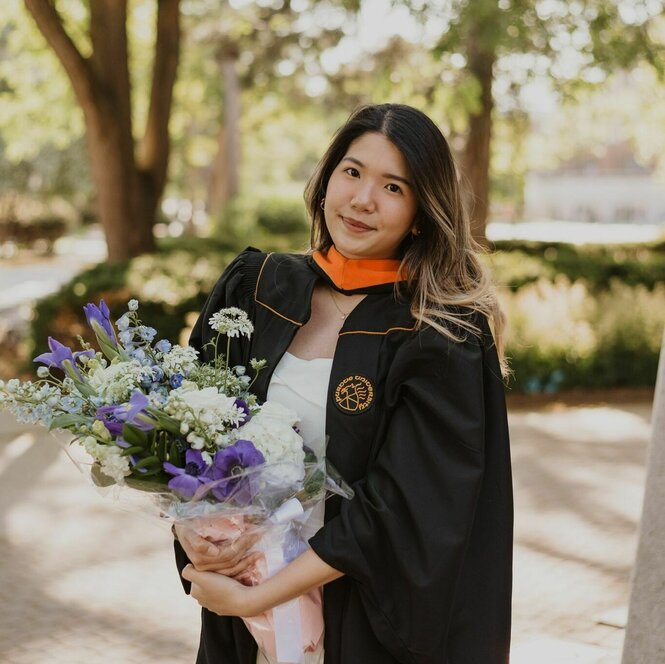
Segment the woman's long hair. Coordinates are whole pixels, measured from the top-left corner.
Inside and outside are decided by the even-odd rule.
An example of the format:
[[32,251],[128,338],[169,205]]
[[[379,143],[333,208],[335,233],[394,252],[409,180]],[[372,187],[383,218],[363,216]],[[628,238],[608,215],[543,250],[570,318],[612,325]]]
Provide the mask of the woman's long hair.
[[459,342],[468,333],[481,336],[481,330],[474,322],[480,312],[491,324],[503,374],[509,373],[503,349],[505,317],[499,306],[495,288],[487,270],[478,258],[482,248],[472,237],[463,204],[454,158],[442,133],[430,118],[413,107],[400,104],[382,104],[359,107],[337,132],[306,186],[305,201],[312,222],[311,239],[312,250],[326,250],[333,244],[321,206],[332,173],[347,152],[351,142],[368,132],[380,132],[399,149],[406,161],[418,204],[415,220],[419,235],[408,234],[401,247],[401,271],[407,276],[412,299],[412,313],[420,328],[424,323]]

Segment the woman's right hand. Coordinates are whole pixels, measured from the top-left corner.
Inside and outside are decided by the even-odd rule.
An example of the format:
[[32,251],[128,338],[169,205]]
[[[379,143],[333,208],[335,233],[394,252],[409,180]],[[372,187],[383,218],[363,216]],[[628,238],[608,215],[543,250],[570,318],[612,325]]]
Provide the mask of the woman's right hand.
[[174,528],[175,534],[187,556],[197,571],[214,571],[236,579],[243,582],[250,578],[251,569],[261,556],[259,552],[247,553],[262,536],[258,531],[246,531],[233,541],[229,540],[214,543],[202,537],[192,528],[183,523],[177,523]]

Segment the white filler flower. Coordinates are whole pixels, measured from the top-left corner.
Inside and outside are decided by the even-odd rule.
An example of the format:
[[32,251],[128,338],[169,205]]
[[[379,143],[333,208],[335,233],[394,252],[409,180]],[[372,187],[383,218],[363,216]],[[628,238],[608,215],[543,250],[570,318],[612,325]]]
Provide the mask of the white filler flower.
[[89,375],[89,384],[107,404],[120,403],[128,399],[135,388],[139,386],[141,379],[141,365],[134,361],[113,363],[107,367],[99,367]]
[[253,332],[254,328],[245,311],[236,307],[231,307],[222,309],[214,314],[209,320],[210,327],[214,330],[229,337],[247,336],[249,338]]
[[129,460],[126,456],[122,456],[122,449],[113,445],[109,445],[99,444],[93,436],[88,436],[81,441],[82,445],[91,457],[100,464],[102,473],[113,480],[117,484],[124,484],[124,478],[131,473],[129,464]]
[[181,374],[185,376],[189,375],[197,366],[197,361],[198,351],[190,346],[183,347],[178,345],[174,345],[169,352],[164,354],[161,363],[161,367],[166,375],[170,377],[175,374]]

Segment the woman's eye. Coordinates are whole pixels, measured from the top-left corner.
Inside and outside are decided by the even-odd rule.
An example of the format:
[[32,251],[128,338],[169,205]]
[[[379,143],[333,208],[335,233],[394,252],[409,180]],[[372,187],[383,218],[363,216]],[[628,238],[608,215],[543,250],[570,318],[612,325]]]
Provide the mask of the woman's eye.
[[356,169],[352,167],[347,167],[349,168],[344,169],[344,171],[353,177],[355,177],[359,176],[359,171]]
[[387,186],[392,193],[399,193],[401,192],[401,188],[397,185],[393,183],[391,183],[387,185]]

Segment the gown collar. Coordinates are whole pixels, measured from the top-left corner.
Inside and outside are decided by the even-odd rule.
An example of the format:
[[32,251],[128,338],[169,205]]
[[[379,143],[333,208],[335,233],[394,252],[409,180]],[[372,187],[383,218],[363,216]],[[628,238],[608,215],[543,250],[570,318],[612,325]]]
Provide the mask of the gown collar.
[[[401,292],[396,298],[395,281],[348,290],[339,288],[313,258],[312,254],[257,254],[258,261],[256,267],[257,275],[253,292],[254,301],[261,309],[297,326],[303,325],[310,318],[312,293],[317,282],[323,281],[339,292],[351,294],[358,293],[379,295],[376,311],[372,306],[372,314],[361,315],[363,311],[368,311],[369,299],[362,301],[345,321],[344,330],[362,329],[376,331],[382,331],[394,327],[411,327],[413,323],[410,311],[410,299]],[[394,305],[386,306],[385,302],[402,303],[396,310]]]
[[312,255],[312,259],[320,274],[333,286],[341,292],[370,292],[378,290],[383,291],[385,288],[377,289],[373,287],[388,286],[388,290],[392,289],[395,283],[404,280],[399,270],[401,261],[397,259],[349,259],[343,256],[333,245],[325,251],[315,251]]

